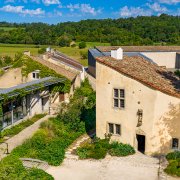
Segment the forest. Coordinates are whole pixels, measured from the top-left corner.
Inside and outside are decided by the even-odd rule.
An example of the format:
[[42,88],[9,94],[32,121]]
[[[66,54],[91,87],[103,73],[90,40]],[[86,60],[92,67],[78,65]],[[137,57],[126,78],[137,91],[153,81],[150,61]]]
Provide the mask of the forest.
[[19,44],[26,44],[49,45],[69,46],[71,41],[81,42],[79,41],[92,42],[96,42],[111,43],[111,45],[180,45],[180,16],[172,16],[163,14],[159,16],[140,16],[135,18],[131,17],[130,18],[110,19],[104,19],[98,20],[94,19],[84,20],[77,22],[67,22],[55,24],[35,23],[20,23],[22,24],[4,22],[0,22],[0,43]]

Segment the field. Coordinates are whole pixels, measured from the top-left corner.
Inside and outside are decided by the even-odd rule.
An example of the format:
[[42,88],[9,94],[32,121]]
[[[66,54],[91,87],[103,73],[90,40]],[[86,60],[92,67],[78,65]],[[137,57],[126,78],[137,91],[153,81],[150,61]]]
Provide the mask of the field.
[[0,27],[0,30],[8,31],[13,30],[18,28],[15,27]]
[[27,51],[25,50],[31,51],[32,56],[33,55],[37,55],[38,53],[38,49],[39,49],[36,45],[32,45],[18,44],[0,44],[0,56],[4,56],[7,55],[13,57],[14,57],[17,52],[22,52]]
[[[87,47],[84,49],[79,49],[77,45],[77,47],[56,47],[56,49],[72,58],[73,58],[80,62],[82,65],[87,66],[88,64],[87,59],[81,59],[81,57],[80,52],[82,51],[83,52],[87,52],[89,48],[93,48],[95,46],[106,46],[110,45],[109,43],[105,43],[93,42],[87,42],[86,45],[87,43]],[[78,43],[77,44],[78,46]]]
[[[48,47],[48,45],[43,45],[39,46],[35,45],[17,44],[0,44],[0,56],[8,55],[9,56],[14,57],[17,52],[23,52],[27,50],[31,52],[32,55],[38,55],[38,49],[42,47]],[[78,61],[85,66],[87,66],[87,59],[81,59],[81,55],[80,52],[87,52],[89,48],[91,48],[95,46],[105,46],[109,45],[109,43],[89,42],[87,42],[87,47],[84,49],[79,49],[77,45],[77,47],[64,47],[52,46],[52,48],[54,48],[65,54]]]

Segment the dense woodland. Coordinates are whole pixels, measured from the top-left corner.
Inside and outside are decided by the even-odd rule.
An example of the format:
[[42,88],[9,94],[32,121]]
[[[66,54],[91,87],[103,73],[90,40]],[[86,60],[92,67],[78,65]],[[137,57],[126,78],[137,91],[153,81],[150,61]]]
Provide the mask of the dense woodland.
[[[65,46],[70,44],[68,42],[75,41],[98,42],[108,42],[112,45],[154,45],[158,44],[167,45],[180,45],[180,16],[172,16],[164,14],[159,16],[143,17],[141,16],[134,18],[133,17],[129,18],[94,20],[83,20],[79,22],[70,22],[60,23],[55,25],[51,25],[42,23],[24,23],[20,24],[14,23],[0,22],[0,43],[29,44],[44,44]],[[6,27],[11,27],[8,31]],[[62,43],[62,41],[66,41],[67,43]]]

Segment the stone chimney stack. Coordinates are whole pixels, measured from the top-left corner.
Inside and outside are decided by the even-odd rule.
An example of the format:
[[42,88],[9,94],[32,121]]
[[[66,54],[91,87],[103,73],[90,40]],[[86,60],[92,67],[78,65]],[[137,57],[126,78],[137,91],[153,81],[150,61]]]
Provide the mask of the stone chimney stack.
[[116,49],[118,50],[111,50],[111,57],[112,57],[118,60],[122,60],[123,58],[123,49],[121,48]]

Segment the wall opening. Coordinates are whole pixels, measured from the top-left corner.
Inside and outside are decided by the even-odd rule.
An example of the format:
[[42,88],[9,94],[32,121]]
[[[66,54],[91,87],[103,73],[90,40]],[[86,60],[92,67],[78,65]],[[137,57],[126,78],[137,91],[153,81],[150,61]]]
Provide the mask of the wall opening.
[[140,135],[136,134],[136,136],[138,143],[138,151],[142,152],[140,153],[145,153],[145,136],[144,135]]

